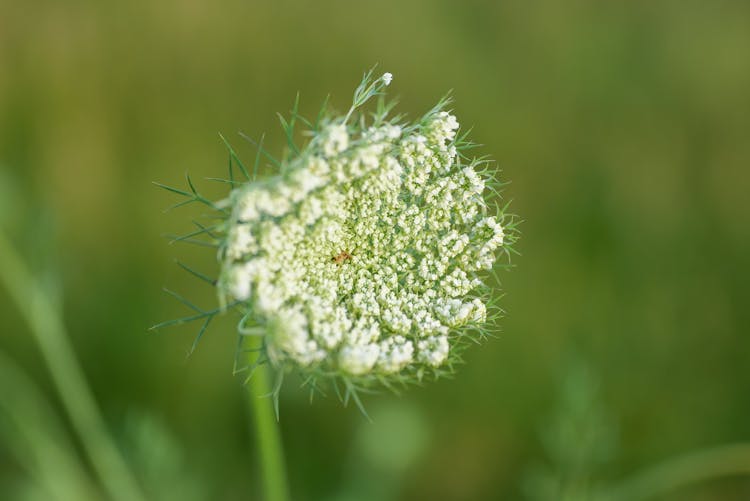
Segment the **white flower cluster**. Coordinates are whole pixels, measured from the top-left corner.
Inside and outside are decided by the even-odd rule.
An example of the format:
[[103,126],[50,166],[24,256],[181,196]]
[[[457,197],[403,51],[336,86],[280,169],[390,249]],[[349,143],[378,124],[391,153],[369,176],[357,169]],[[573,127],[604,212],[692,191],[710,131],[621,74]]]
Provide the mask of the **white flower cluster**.
[[[475,291],[482,283],[477,273],[492,267],[497,249],[504,244],[503,226],[487,210],[483,196],[485,181],[471,165],[459,165],[454,141],[459,124],[454,116],[444,111],[435,111],[413,126],[401,126],[385,122],[362,129],[337,119],[328,123],[279,177],[262,183],[250,183],[232,191],[233,213],[223,254],[224,266],[220,287],[233,298],[246,303],[253,319],[266,327],[266,350],[273,364],[314,367],[349,376],[392,375],[405,371],[439,367],[448,361],[456,329],[480,324],[486,320],[486,307]],[[382,77],[386,86],[392,78],[388,73]]]

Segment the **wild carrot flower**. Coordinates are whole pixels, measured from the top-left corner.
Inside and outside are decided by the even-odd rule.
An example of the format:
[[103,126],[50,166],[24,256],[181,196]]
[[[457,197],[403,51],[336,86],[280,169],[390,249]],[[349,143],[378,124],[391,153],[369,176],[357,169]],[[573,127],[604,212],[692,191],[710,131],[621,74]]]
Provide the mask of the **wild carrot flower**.
[[[308,144],[299,149],[292,140],[296,111],[288,122],[282,118],[289,140],[290,154],[279,164],[280,172],[271,178],[236,184],[227,199],[215,204],[226,216],[212,231],[218,232],[221,272],[216,284],[223,302],[241,310],[240,335],[262,336],[264,342],[259,362],[268,362],[281,373],[298,369],[314,387],[325,379],[344,382],[348,390],[373,383],[406,383],[451,369],[466,342],[486,335],[488,316],[499,313],[485,281],[501,252],[508,254],[515,237],[512,219],[496,206],[496,184],[485,160],[468,158],[465,151],[473,145],[460,135],[458,119],[446,108],[450,99],[444,99],[414,123],[389,115],[393,105],[385,101],[382,90],[393,81],[389,72],[374,80],[369,72],[355,92],[353,105],[345,117],[322,114],[316,123],[306,122],[310,129]],[[363,113],[362,106],[376,95],[379,101],[371,114]]]

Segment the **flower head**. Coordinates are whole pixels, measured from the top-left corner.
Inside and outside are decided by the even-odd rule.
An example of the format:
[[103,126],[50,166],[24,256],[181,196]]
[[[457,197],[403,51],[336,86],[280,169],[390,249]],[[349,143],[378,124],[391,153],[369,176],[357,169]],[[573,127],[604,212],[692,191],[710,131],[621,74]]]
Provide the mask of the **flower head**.
[[[393,77],[389,72],[374,81],[368,74],[355,93],[353,106],[344,117],[328,116],[312,127],[310,142],[287,157],[278,176],[237,185],[221,205],[230,211],[221,229],[219,292],[243,312],[242,331],[264,336],[263,360],[280,370],[296,369],[315,379],[341,378],[348,384],[407,382],[450,367],[467,340],[472,340],[485,334],[488,310],[495,307],[484,279],[501,250],[507,253],[515,236],[510,219],[495,210],[487,197],[492,180],[484,162],[467,158],[463,152],[471,145],[457,135],[459,124],[455,116],[446,110],[447,98],[413,124],[390,117],[381,91]],[[355,114],[372,95],[381,98],[374,115]]]

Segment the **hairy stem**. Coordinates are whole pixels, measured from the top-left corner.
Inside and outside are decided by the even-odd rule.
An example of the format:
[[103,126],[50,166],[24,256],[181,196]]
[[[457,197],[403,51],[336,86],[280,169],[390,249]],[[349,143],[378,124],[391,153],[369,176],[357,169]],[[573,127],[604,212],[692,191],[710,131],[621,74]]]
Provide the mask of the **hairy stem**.
[[4,234],[0,231],[0,283],[5,284],[11,298],[26,321],[40,350],[62,402],[93,466],[112,499],[126,501],[145,499],[115,444],[108,434],[96,403],[70,343],[59,309],[42,285],[32,274]]
[[[266,501],[285,501],[289,499],[284,462],[282,443],[277,420],[273,407],[273,400],[269,395],[271,391],[269,367],[265,364],[256,368],[248,383],[248,392],[247,399],[254,426],[254,431],[265,495]],[[252,349],[260,348],[262,340],[261,336],[249,336]]]

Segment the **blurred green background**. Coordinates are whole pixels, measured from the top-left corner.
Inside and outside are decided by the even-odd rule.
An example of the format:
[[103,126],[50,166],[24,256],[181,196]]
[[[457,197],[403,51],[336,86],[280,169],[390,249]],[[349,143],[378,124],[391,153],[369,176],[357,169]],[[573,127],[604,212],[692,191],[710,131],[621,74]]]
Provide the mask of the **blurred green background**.
[[[176,257],[208,273],[216,269],[212,250],[168,243],[163,234],[189,232],[194,209],[161,212],[177,199],[151,185],[152,180],[180,186],[187,171],[211,197],[220,197],[225,187],[202,179],[226,174],[226,151],[217,134],[222,131],[249,162],[255,152],[235,134],[266,135],[271,151],[280,151],[284,139],[274,113],[288,111],[299,89],[303,114],[313,115],[328,92],[336,109],[345,109],[362,72],[375,63],[395,76],[389,91],[401,96],[401,110],[417,117],[453,87],[459,120],[497,161],[513,210],[524,219],[515,270],[502,274],[506,315],[500,337],[469,351],[457,376],[398,396],[383,394],[366,398],[375,424],[330,397],[308,404],[307,392],[290,383],[282,393],[281,424],[294,500],[446,499],[582,499],[670,456],[750,439],[750,203],[750,3],[723,1],[564,2],[348,1],[16,1],[0,0],[0,222],[37,274],[59,291],[72,340],[106,419],[155,499],[186,499],[259,499],[257,464],[239,377],[231,375],[236,339],[230,319],[215,324],[189,358],[195,328],[147,332],[150,324],[185,314],[183,307],[160,291],[166,285],[210,307],[214,292],[173,265]],[[0,290],[0,349],[37,385],[72,437],[50,378],[26,325],[4,290]],[[11,427],[0,435],[0,499],[33,498],[34,477],[11,450]],[[695,484],[658,498],[679,500],[750,499],[750,478],[734,477]]]

